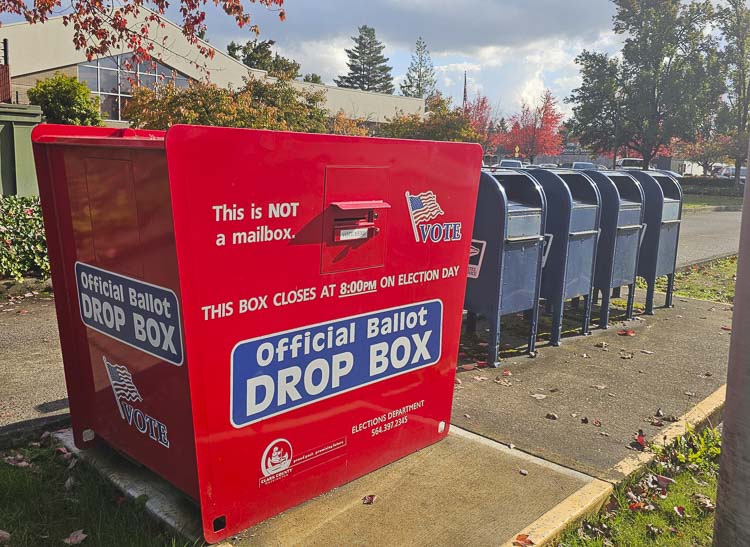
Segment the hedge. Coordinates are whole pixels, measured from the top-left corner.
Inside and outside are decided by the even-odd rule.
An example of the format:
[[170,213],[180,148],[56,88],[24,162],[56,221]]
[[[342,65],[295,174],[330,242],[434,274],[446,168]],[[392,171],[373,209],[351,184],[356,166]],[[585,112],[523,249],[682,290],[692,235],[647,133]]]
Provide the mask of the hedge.
[[687,185],[692,186],[716,188],[732,188],[735,186],[734,179],[711,177],[683,177],[679,179],[683,186]]
[[26,197],[6,196],[0,198],[0,278],[10,278],[20,281],[25,276],[35,276],[45,278],[49,276],[49,264],[41,209],[38,197]]

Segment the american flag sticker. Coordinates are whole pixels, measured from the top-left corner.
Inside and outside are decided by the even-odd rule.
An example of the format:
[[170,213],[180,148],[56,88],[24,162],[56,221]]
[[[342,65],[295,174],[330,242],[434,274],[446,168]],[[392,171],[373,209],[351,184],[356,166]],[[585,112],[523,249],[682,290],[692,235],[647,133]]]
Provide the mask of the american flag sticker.
[[419,232],[417,227],[421,224],[426,223],[444,214],[444,213],[437,201],[436,195],[431,190],[414,195],[406,191],[406,197],[416,241],[420,242]]
[[111,364],[104,355],[103,359],[114,395],[122,418],[125,419],[125,413],[122,406],[121,401],[134,402],[139,402],[143,400],[138,390],[133,382],[132,375],[124,365]]

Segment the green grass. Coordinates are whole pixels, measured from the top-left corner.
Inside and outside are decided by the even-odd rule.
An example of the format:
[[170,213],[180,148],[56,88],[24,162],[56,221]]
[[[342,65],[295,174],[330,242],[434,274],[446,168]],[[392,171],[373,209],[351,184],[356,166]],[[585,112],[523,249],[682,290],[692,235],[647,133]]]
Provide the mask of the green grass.
[[[735,281],[737,265],[737,255],[728,258],[716,260],[701,266],[694,266],[685,271],[677,272],[675,276],[675,295],[685,297],[706,300],[723,303],[733,303],[735,291]],[[657,278],[656,291],[666,292],[667,282],[666,277]],[[639,277],[638,282],[638,288],[645,288],[645,284]]]
[[[90,467],[80,460],[70,471],[68,461],[52,447],[27,446],[16,449],[0,451],[0,529],[11,533],[10,547],[29,546],[59,546],[73,531],[82,529],[88,536],[81,545],[98,546],[178,546],[191,545],[158,524],[146,513],[144,507],[145,499],[133,500],[127,499]],[[2,459],[20,453],[32,466],[24,468],[8,465]],[[64,486],[70,476],[75,482],[70,492]]]
[[[712,541],[714,516],[710,510],[701,509],[693,496],[698,493],[707,496],[715,503],[721,438],[715,429],[707,429],[700,433],[690,432],[660,453],[645,473],[617,487],[614,494],[601,513],[568,530],[558,542],[558,547],[603,547],[612,545],[633,547],[658,545],[663,546],[710,546]],[[642,494],[639,488],[647,474],[659,474],[673,478],[675,482],[668,487],[666,498],[661,500],[651,489]],[[627,493],[639,495],[655,508],[651,511],[633,511],[628,507],[634,502],[628,498]],[[673,510],[677,506],[683,506],[687,517],[681,517]],[[655,533],[652,529],[658,529],[662,533]]]
[[735,196],[709,195],[683,194],[683,207],[687,209],[692,209],[704,207],[726,206],[741,207],[743,203],[743,198]]

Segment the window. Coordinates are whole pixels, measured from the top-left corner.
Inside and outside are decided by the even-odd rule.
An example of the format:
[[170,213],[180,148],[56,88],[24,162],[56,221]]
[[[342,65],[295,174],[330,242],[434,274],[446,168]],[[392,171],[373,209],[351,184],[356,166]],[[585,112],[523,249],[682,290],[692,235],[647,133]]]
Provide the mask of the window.
[[188,88],[189,78],[185,75],[159,62],[134,64],[129,54],[124,54],[78,64],[78,79],[86,84],[93,94],[100,98],[102,117],[107,120],[124,120],[123,111],[132,94],[132,86],[141,85],[153,89],[157,83],[164,85],[172,82],[178,88]]

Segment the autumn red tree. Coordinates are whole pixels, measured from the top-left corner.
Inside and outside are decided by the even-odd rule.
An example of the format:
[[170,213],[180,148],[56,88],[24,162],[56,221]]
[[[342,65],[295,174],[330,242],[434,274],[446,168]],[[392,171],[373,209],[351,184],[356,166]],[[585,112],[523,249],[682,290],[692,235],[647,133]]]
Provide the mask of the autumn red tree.
[[[168,7],[178,5],[181,16],[180,25],[184,36],[204,57],[213,58],[214,49],[200,40],[207,28],[205,23],[206,15],[205,8],[210,0],[181,0],[173,5],[167,0],[38,0],[31,2],[24,0],[0,0],[0,13],[21,15],[31,24],[42,23],[55,14],[62,12],[64,24],[73,28],[73,39],[76,49],[83,49],[88,59],[107,55],[110,51],[123,47],[134,53],[133,62],[149,61],[155,48],[154,34],[156,29],[165,27],[165,14]],[[232,17],[240,28],[247,28],[255,34],[259,32],[242,0],[213,0],[212,3],[220,7],[228,16]],[[252,4],[257,3],[277,11],[280,18],[284,19],[283,0],[247,0]],[[165,36],[161,45],[168,49]]]
[[559,111],[557,101],[549,89],[544,91],[537,105],[529,105],[524,101],[520,112],[510,117],[510,130],[507,137],[507,145],[511,150],[518,146],[520,155],[532,163],[537,156],[542,154],[549,155],[554,155],[559,153],[562,143],[562,139],[559,130],[563,116]]
[[478,94],[474,99],[467,101],[463,108],[465,116],[467,117],[471,127],[479,137],[478,143],[482,145],[485,155],[495,155],[496,150],[502,139],[502,133],[499,127],[499,118],[496,111],[492,106],[486,96]]

